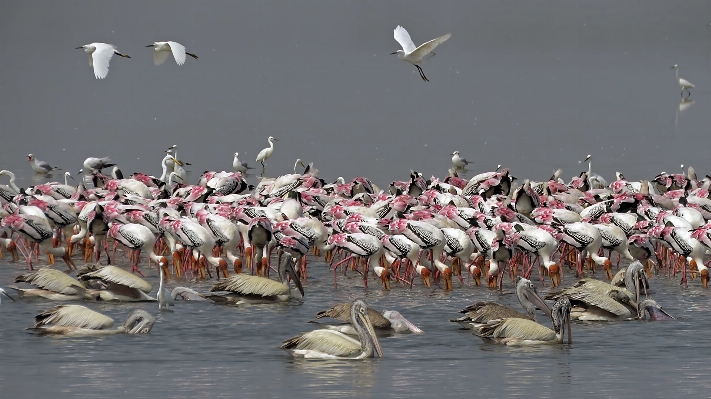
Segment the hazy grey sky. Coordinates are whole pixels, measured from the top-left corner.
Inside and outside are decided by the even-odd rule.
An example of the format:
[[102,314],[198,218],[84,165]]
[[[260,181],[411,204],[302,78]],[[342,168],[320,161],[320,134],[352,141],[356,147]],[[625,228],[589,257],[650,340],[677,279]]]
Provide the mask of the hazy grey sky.
[[[316,164],[324,178],[367,176],[379,184],[406,178],[410,169],[442,177],[450,165],[450,153],[457,149],[474,164],[474,171],[492,170],[498,163],[510,167],[516,177],[542,179],[560,166],[566,179],[584,168],[576,162],[593,153],[595,170],[611,180],[618,169],[635,178],[649,177],[663,170],[676,171],[680,163],[693,164],[700,173],[711,173],[707,154],[711,103],[711,1],[500,1],[95,1],[0,1],[0,167],[29,176],[26,153],[76,173],[86,156],[111,156],[127,174],[138,170],[159,175],[162,150],[178,143],[180,157],[193,163],[193,180],[204,170],[230,170],[233,153],[238,150],[251,165],[270,134],[280,139],[266,169],[268,175],[288,173],[297,157]],[[392,36],[396,25],[403,24],[417,44],[451,31],[453,37],[437,49],[437,55],[422,66],[431,83],[422,82],[414,67],[388,54],[399,48]],[[133,59],[113,58],[107,80],[95,80],[85,54],[74,47],[97,41],[112,43]],[[176,40],[201,57],[178,67],[171,59],[161,66],[153,66],[150,43],[163,40]],[[678,116],[679,90],[669,66],[680,63],[680,75],[698,86],[692,93],[693,105]]]

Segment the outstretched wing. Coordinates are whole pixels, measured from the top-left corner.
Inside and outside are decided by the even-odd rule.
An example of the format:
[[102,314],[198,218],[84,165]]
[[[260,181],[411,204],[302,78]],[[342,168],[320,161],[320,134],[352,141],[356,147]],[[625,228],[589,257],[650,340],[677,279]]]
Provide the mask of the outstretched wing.
[[394,37],[396,41],[400,44],[403,49],[405,53],[410,53],[416,49],[416,47],[413,42],[408,32],[403,27],[398,25],[394,31]]
[[46,325],[63,326],[67,326],[92,329],[104,329],[111,328],[115,322],[111,318],[80,305],[59,305],[36,316],[35,321],[34,328],[42,327]]
[[429,41],[421,45],[411,53],[416,58],[422,58],[431,52],[440,44],[444,42],[450,38],[452,34],[447,34],[434,39]]
[[109,63],[114,54],[115,48],[111,45],[101,43],[95,45],[96,50],[92,53],[90,55],[93,61],[93,67],[96,79],[103,79],[107,76],[109,68]]
[[185,63],[186,59],[186,51],[184,46],[179,43],[171,41],[168,41],[168,45],[169,44],[176,62],[178,65],[182,65]]

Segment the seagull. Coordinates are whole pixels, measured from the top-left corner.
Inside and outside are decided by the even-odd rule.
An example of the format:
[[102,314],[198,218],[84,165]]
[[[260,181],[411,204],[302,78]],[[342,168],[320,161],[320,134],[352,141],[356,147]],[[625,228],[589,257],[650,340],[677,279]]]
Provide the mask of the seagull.
[[126,58],[132,58],[129,56],[118,52],[117,47],[111,44],[101,43],[92,43],[75,48],[77,49],[83,49],[89,55],[89,65],[93,66],[95,77],[98,79],[104,79],[108,75],[109,63],[114,54]]
[[28,160],[31,164],[32,169],[37,173],[42,174],[50,173],[54,170],[62,170],[59,168],[50,166],[46,161],[40,161],[35,158],[33,154],[28,154]]
[[255,169],[253,168],[248,166],[246,162],[242,161],[240,161],[238,157],[240,153],[236,152],[235,151],[233,162],[233,167],[235,171],[240,172],[246,175],[249,169]]
[[265,168],[264,161],[266,160],[272,155],[274,148],[273,142],[278,140],[271,136],[269,136],[268,141],[270,146],[260,151],[256,159],[256,162],[260,162],[262,164],[263,168],[262,173],[262,177],[264,174]]
[[101,170],[108,167],[115,166],[115,164],[111,162],[110,158],[106,157],[102,158],[89,157],[84,161],[83,165],[85,173],[90,174],[96,172],[101,172]]
[[176,62],[179,66],[184,64],[186,60],[186,54],[196,59],[198,59],[197,55],[187,52],[184,46],[179,43],[172,41],[168,41],[164,42],[156,42],[145,47],[154,47],[154,61],[155,65],[159,65],[163,64],[171,52],[173,55]]
[[461,157],[459,151],[455,151],[451,154],[452,156],[452,164],[458,169],[462,169],[466,167],[470,162],[465,159]]
[[412,63],[418,70],[422,79],[425,81],[429,82],[421,67],[418,65],[426,55],[433,51],[437,46],[450,38],[452,34],[447,34],[426,42],[418,47],[415,46],[408,32],[403,27],[398,25],[394,30],[394,38],[400,45],[404,49],[391,53],[391,55],[397,54],[399,59]]
[[685,90],[686,90],[688,94],[687,98],[691,94],[689,90],[690,88],[694,88],[695,86],[691,83],[688,81],[684,79],[679,77],[678,72],[679,68],[678,64],[676,64],[671,67],[671,69],[676,69],[676,77],[678,85],[682,88],[681,95],[683,98],[683,94]]

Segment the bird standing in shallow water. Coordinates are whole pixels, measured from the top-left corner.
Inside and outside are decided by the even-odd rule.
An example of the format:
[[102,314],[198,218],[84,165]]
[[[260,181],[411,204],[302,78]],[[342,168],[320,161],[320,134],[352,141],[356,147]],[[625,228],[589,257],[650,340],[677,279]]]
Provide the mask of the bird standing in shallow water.
[[263,176],[265,171],[265,167],[264,162],[265,161],[272,155],[274,149],[274,145],[273,142],[278,140],[271,136],[269,136],[268,141],[270,146],[260,151],[256,159],[256,162],[260,162],[262,164],[263,168],[261,176],[262,175]]
[[676,74],[675,74],[677,81],[678,85],[682,88],[681,94],[682,98],[683,96],[684,91],[687,91],[688,95],[687,97],[689,97],[691,93],[688,89],[696,87],[693,84],[688,81],[684,79],[679,77],[678,70],[679,70],[679,66],[680,65],[676,64],[671,67],[671,69],[676,69]]

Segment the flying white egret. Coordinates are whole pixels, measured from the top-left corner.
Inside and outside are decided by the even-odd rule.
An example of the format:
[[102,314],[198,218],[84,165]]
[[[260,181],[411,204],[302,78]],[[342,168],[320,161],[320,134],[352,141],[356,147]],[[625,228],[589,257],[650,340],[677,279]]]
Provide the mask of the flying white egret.
[[122,54],[117,51],[117,47],[111,44],[101,43],[92,43],[75,48],[77,49],[83,49],[88,54],[89,60],[89,65],[93,66],[95,77],[98,79],[103,79],[107,76],[109,68],[109,62],[114,54],[126,58],[132,58],[128,55]]
[[429,82],[422,69],[418,64],[422,61],[424,57],[433,51],[437,46],[450,38],[452,34],[447,34],[426,42],[418,47],[415,46],[408,32],[403,27],[398,25],[394,31],[394,39],[400,44],[403,49],[390,54],[397,54],[399,59],[412,63],[418,70],[422,79],[425,81]]
[[681,95],[683,98],[683,94],[685,90],[686,90],[688,94],[687,98],[691,94],[689,90],[690,88],[694,88],[695,86],[691,83],[688,81],[684,79],[679,77],[678,70],[679,70],[679,66],[680,65],[676,64],[671,67],[671,69],[676,69],[676,77],[678,85],[682,88]]
[[271,136],[269,136],[268,141],[270,146],[260,151],[256,159],[256,162],[260,162],[262,164],[263,168],[262,173],[262,177],[264,174],[265,168],[264,161],[265,161],[272,155],[274,148],[273,142],[278,140]]
[[163,42],[156,42],[145,47],[154,47],[154,61],[155,65],[160,65],[164,63],[171,51],[176,62],[179,66],[184,64],[186,60],[186,54],[196,59],[198,59],[197,55],[187,52],[184,46],[179,43],[172,41],[167,41]]

